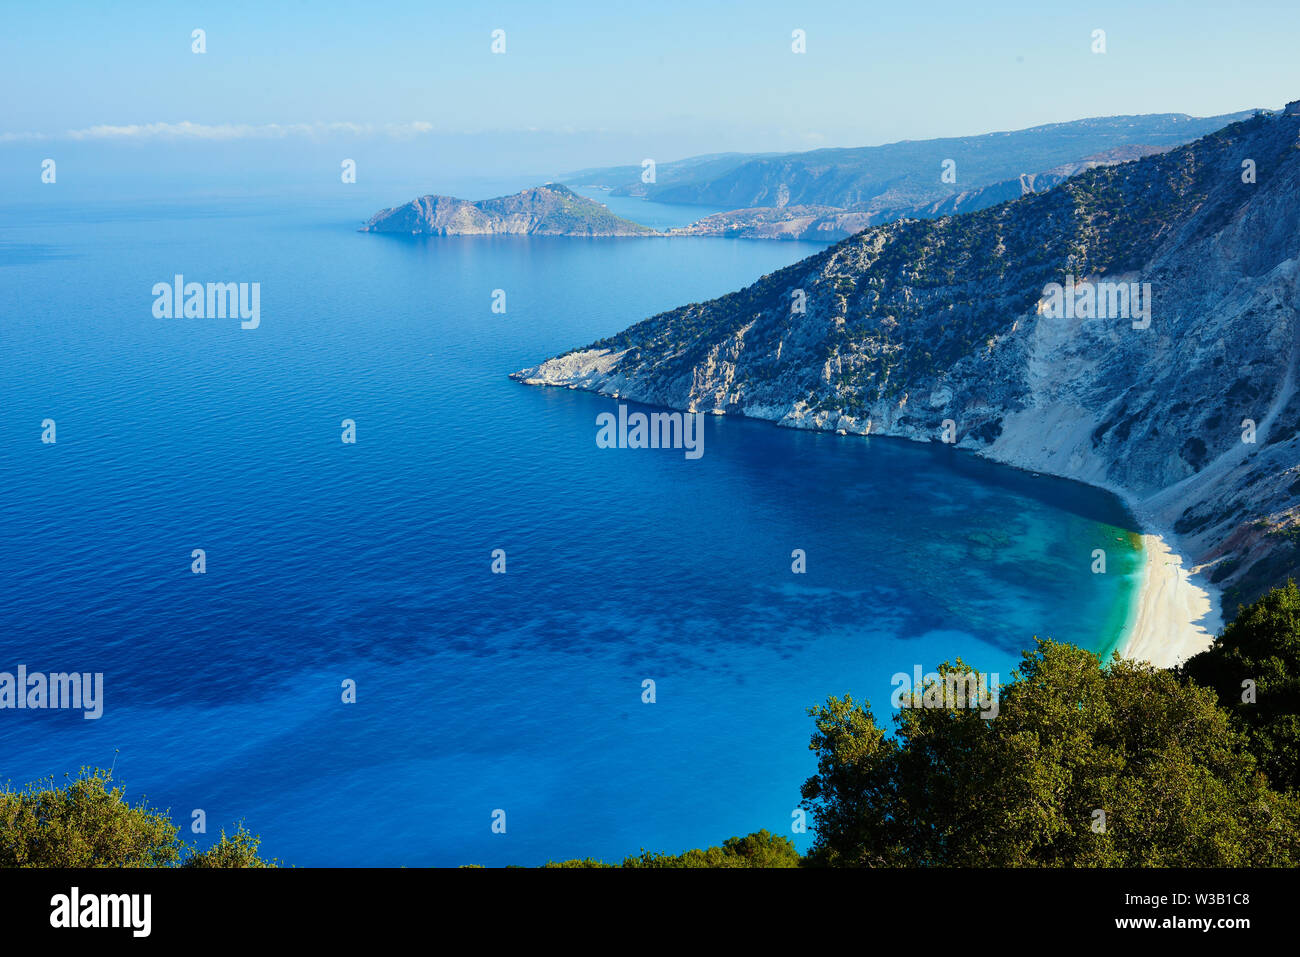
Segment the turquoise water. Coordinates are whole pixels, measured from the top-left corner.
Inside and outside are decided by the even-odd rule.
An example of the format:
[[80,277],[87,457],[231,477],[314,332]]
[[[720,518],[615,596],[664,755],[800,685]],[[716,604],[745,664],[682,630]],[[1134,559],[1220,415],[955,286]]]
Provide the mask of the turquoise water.
[[[616,406],[600,396],[519,386],[506,373],[675,305],[729,291],[823,246],[729,240],[408,239],[355,233],[357,223],[394,199],[350,196],[272,203],[194,198],[174,203],[12,204],[0,222],[0,670],[103,671],[106,713],[97,722],[59,711],[0,711],[0,778],[17,783],[116,760],[116,778],[186,822],[202,807],[212,830],[242,817],[271,854],[298,865],[501,864],[697,847],[763,827],[786,833],[811,761],[807,707],[849,690],[887,716],[892,674],[958,657],[1006,676],[1037,633],[1107,651],[1122,627],[1139,564],[1123,509],[1106,493],[997,466],[941,446],[796,432],[758,422],[708,417],[703,458],[690,462],[678,451],[597,449],[595,416]],[[261,327],[243,332],[236,320],[154,319],[151,286],[179,272],[194,280],[261,282]],[[1089,571],[1095,547],[1108,549],[1108,574]],[[43,419],[57,420],[57,445],[40,444]],[[207,574],[191,574],[191,549],[206,549]],[[342,419],[357,422],[357,444],[340,442]],[[793,549],[807,552],[807,574],[791,574]],[[506,551],[507,574],[491,574],[493,549]],[[493,289],[507,291],[507,313],[491,312]],[[657,702],[642,704],[642,680],[656,681]],[[493,810],[506,811],[506,834],[491,833]],[[345,679],[357,684],[356,704],[340,701]]]

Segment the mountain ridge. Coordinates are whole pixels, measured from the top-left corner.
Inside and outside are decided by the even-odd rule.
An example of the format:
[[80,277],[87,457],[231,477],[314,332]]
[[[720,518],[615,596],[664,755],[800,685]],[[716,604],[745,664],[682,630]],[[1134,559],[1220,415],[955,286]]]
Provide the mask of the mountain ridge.
[[[943,200],[951,195],[1033,174],[1116,147],[1130,145],[1177,146],[1252,115],[1253,109],[1204,118],[1174,113],[1097,117],[966,136],[901,141],[868,147],[836,147],[800,152],[769,154],[714,154],[658,164],[654,183],[642,182],[640,166],[588,169],[560,178],[568,182],[611,187],[614,195],[637,196],[663,202],[731,209],[809,205],[873,211],[889,208],[908,208]],[[951,158],[956,164],[956,182],[943,183],[939,177],[940,165]]]
[[[1158,155],[1083,171],[1052,189],[958,216],[876,225],[736,292],[655,315],[616,335],[512,374],[525,383],[585,389],[665,407],[767,419],[784,426],[936,441],[946,422],[954,425],[957,447],[1035,471],[1082,480],[1120,493],[1146,522],[1174,533],[1204,581],[1221,589],[1225,610],[1300,572],[1300,396],[1295,387],[1300,266],[1300,102],[1277,113],[1264,112]],[[1081,281],[1149,284],[1150,325],[1137,329],[1130,319],[1043,316],[1047,288],[1075,277]],[[1257,178],[1246,182],[1248,160]]]
[[722,236],[738,238],[808,240],[834,242],[870,226],[906,218],[934,218],[982,209],[1010,199],[1052,188],[1077,173],[1102,165],[1109,165],[1165,151],[1173,147],[1132,144],[1113,148],[1040,172],[1022,174],[1013,179],[963,191],[915,206],[893,207],[873,210],[817,206],[755,207],[710,215],[687,226],[669,230],[668,235]]

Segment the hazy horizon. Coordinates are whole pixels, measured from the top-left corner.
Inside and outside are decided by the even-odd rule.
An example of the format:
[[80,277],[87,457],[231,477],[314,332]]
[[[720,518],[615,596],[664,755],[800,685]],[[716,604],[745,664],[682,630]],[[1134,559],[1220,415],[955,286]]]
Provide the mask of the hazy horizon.
[[[174,181],[190,190],[237,184],[245,192],[305,182],[318,167],[323,182],[335,181],[341,157],[357,160],[359,184],[403,191],[479,187],[473,198],[585,169],[730,152],[790,152],[984,134],[1103,116],[1179,113],[1202,117],[1281,105],[1300,96],[1287,25],[1300,26],[1300,9],[1270,2],[1226,11],[1206,2],[1136,11],[1108,2],[1082,11],[1049,11],[1019,0],[994,13],[943,0],[923,8],[877,11],[830,3],[815,11],[781,3],[721,4],[707,9],[669,2],[647,10],[612,10],[581,2],[543,11],[508,2],[486,12],[423,4],[397,3],[381,24],[354,7],[333,3],[297,13],[237,3],[219,10],[153,3],[111,12],[83,2],[7,11],[10,28],[0,40],[0,72],[9,95],[0,107],[0,176],[8,196],[28,194],[44,157],[59,158],[60,182],[71,193],[125,186],[131,174],[143,171],[152,190]],[[1239,64],[1230,75],[1203,68],[1207,57]],[[203,53],[193,51],[195,29],[203,30]],[[1105,31],[1105,53],[1095,52],[1097,30]],[[492,50],[497,29],[505,52]]]
[[[619,146],[614,134],[561,137],[546,133],[415,134],[399,137],[386,132],[225,136],[192,131],[181,133],[64,135],[0,141],[0,199],[33,199],[44,185],[38,175],[43,158],[57,156],[60,192],[78,198],[106,193],[117,198],[157,198],[210,194],[256,196],[296,188],[312,193],[337,186],[340,156],[356,160],[360,172],[351,192],[393,197],[394,202],[431,191],[477,200],[510,193],[592,169],[638,165],[640,153]],[[907,141],[890,138],[880,143],[846,143],[800,150],[706,150],[660,158],[664,164],[714,153],[790,153],[878,146]],[[520,152],[508,140],[519,135],[531,139],[529,168],[511,165]],[[942,139],[1010,132],[1015,130],[989,130],[926,139]],[[599,162],[565,161],[574,155],[605,158]],[[464,163],[448,162],[448,157],[463,156]],[[1074,117],[1061,123],[1102,117]],[[1282,104],[1268,104],[1258,108],[1279,109]],[[1218,114],[1188,114],[1198,118]]]

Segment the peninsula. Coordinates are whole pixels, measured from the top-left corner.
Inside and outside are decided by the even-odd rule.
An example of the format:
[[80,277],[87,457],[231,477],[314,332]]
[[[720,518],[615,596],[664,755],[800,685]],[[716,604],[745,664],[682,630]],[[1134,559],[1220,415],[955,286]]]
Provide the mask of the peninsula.
[[379,211],[362,227],[360,231],[434,236],[511,234],[524,235],[587,237],[643,237],[661,235],[657,231],[616,215],[600,203],[577,194],[563,185],[551,183],[511,195],[480,201],[470,201],[449,196],[427,195],[400,206]]
[[[1300,111],[1299,100],[1278,113],[1261,112],[1188,144],[1136,160],[1086,169],[1052,189],[962,215],[876,225],[734,293],[653,316],[624,331],[513,374],[523,383],[584,389],[674,409],[755,417],[789,427],[935,441],[951,434],[957,447],[1037,472],[1082,480],[1120,494],[1148,532],[1145,582],[1126,650],[1163,666],[1208,647],[1221,617],[1300,572],[1300,394],[1295,391],[1300,290]],[[1060,289],[1069,289],[1076,306],[1063,311],[1045,308]]]

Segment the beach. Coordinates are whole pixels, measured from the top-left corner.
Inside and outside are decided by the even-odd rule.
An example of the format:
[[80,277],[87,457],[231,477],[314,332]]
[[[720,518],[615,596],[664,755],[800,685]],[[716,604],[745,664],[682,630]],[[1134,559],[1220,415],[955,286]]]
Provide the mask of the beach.
[[1171,667],[1208,648],[1223,626],[1216,590],[1181,556],[1172,536],[1144,532],[1142,539],[1145,561],[1133,616],[1119,650],[1122,657],[1143,660],[1162,668]]

